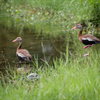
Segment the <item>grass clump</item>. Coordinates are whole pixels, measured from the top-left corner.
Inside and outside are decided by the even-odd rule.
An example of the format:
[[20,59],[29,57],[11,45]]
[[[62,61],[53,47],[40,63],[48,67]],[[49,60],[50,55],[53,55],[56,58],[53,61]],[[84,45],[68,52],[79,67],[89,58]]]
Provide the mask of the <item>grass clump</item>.
[[[0,1],[1,2],[0,7],[1,5],[0,11],[1,9],[0,18],[1,16],[0,24],[4,25],[6,27],[10,28],[12,27],[17,30],[21,33],[22,33],[24,29],[29,29],[27,30],[33,31],[37,33],[41,33],[41,32],[45,34],[46,35],[58,35],[64,32],[65,33],[70,33],[71,31],[72,25],[78,23],[82,23],[83,19],[84,20],[87,22],[89,21],[87,20],[93,19],[93,13],[91,17],[92,10],[93,12],[94,4],[95,4],[94,0],[86,0],[84,3],[84,0],[64,0],[63,1],[61,0],[25,0],[26,1],[20,0],[6,0],[6,2]],[[95,2],[98,3],[98,2],[99,1]]]
[[[100,96],[99,93],[100,95],[100,74],[99,70],[100,70],[99,66],[100,64],[97,64],[94,59],[98,57],[90,58],[90,61],[93,60],[91,63],[89,63],[88,58],[80,61],[81,56],[72,60],[69,59],[69,61],[65,60],[62,60],[62,58],[54,60],[54,64],[53,65],[49,65],[49,64],[44,65],[42,69],[41,68],[33,69],[33,73],[34,71],[36,72],[40,75],[40,79],[37,81],[31,82],[26,79],[22,79],[21,75],[19,78],[17,74],[14,74],[14,78],[15,82],[13,82],[13,78],[12,77],[12,81],[2,86],[0,83],[0,93],[1,97],[0,98],[4,100],[8,99],[9,100],[17,100],[17,99],[21,100],[25,99],[26,100],[34,100],[32,99],[39,100],[44,100],[42,99],[49,100],[71,100],[84,100],[88,99],[93,100],[99,100]],[[27,75],[23,76],[26,77],[26,76]]]

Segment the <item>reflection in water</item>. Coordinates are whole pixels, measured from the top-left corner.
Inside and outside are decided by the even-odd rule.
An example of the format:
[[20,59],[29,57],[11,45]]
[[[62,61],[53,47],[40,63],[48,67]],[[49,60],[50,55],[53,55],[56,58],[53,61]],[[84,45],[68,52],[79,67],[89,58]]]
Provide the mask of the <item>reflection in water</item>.
[[[32,55],[32,59],[34,62],[34,57],[38,57],[39,63],[43,61],[41,59],[49,60],[50,61],[55,57],[59,57],[60,55],[60,54],[56,49],[56,48],[59,49],[60,52],[62,49],[62,47],[64,51],[66,45],[63,46],[62,43],[65,41],[63,40],[64,41],[60,40],[55,41],[57,40],[46,39],[48,38],[44,39],[40,34],[39,36],[35,35],[33,34],[35,33],[29,33],[25,31],[24,33],[19,36],[23,38],[23,42],[22,49],[27,49],[30,53]],[[16,56],[16,51],[18,44],[19,46],[18,42],[14,43],[12,42],[17,36],[18,38],[18,34],[13,32],[14,31],[9,30],[11,31],[9,31],[5,29],[1,28],[0,31],[1,29],[0,34],[0,56],[1,54],[0,59],[0,69],[1,71],[4,70],[5,66],[10,65],[11,68],[14,68],[18,61],[17,57]]]
[[49,43],[51,42],[48,42],[44,44],[42,42],[42,52],[46,54],[47,53],[51,53],[51,55],[55,55],[53,53],[53,48],[51,44]]
[[28,66],[24,67],[21,67],[17,69],[17,73],[24,74],[25,74],[31,71],[32,68]]

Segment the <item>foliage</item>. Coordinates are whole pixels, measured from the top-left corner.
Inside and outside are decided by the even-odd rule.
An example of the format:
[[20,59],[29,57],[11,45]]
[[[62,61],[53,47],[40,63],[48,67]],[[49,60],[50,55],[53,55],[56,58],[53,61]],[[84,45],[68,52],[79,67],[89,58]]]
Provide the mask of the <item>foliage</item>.
[[[17,100],[17,99],[21,100],[25,99],[26,100],[44,100],[42,99],[49,100],[63,100],[61,99],[68,100],[81,100],[79,99],[86,100],[88,99],[93,100],[99,100],[100,96],[99,93],[100,95],[100,67],[99,69],[100,64],[94,61],[96,59],[100,59],[100,56],[99,58],[97,57],[98,56],[94,57],[92,55],[90,59],[91,63],[89,63],[88,58],[84,58],[83,60],[81,56],[73,60],[68,60],[68,57],[66,57],[66,60],[62,60],[62,58],[54,60],[54,65],[49,65],[46,61],[46,65],[41,69],[42,68],[33,69],[33,72],[37,72],[40,76],[40,80],[32,82],[27,80],[26,77],[26,75],[25,74],[23,79],[23,75],[19,75],[15,72],[12,73],[12,78],[10,79],[8,79],[8,83],[2,82],[4,83],[0,84],[0,99],[7,100]],[[80,61],[80,58],[82,59]]]
[[[81,23],[84,21],[87,26],[88,31],[84,29],[83,33],[87,32],[92,34],[96,34],[97,32],[94,26],[91,22],[89,22],[90,19],[94,20],[94,15],[98,12],[97,9],[100,6],[96,6],[96,10],[94,10],[94,5],[97,5],[98,1],[96,2],[93,0],[39,0],[3,0],[5,1],[0,0],[0,7],[1,5],[0,12],[0,24],[9,29],[13,28],[15,31],[19,31],[19,33],[23,33],[23,30],[27,29],[34,32],[39,34],[43,33],[45,35],[49,35],[54,37],[58,36],[61,37],[62,33],[67,35],[63,38],[67,42],[66,47],[66,53],[62,54],[64,55],[64,59],[62,56],[58,59],[53,59],[53,64],[49,64],[46,60],[43,65],[39,66],[38,61],[36,63],[36,68],[33,68],[32,72],[35,72],[39,74],[40,78],[40,80],[32,82],[28,81],[26,78],[27,74],[22,74],[20,75],[14,71],[7,72],[7,77],[2,76],[2,80],[0,86],[0,99],[3,100],[36,100],[64,100],[62,99],[69,100],[99,100],[100,96],[100,67],[99,58],[100,60],[99,54],[98,56],[100,50],[99,45],[93,46],[91,52],[90,58],[88,58],[81,56],[88,50],[83,50],[82,48],[82,44],[79,43],[81,42],[77,42],[77,38],[75,38],[77,34],[70,34],[79,32],[70,30],[75,26],[76,23]],[[95,49],[96,46],[99,49]],[[4,80],[7,79],[7,81]],[[93,13],[91,12],[94,11]],[[72,43],[73,45],[70,44]],[[74,51],[74,56],[73,54]]]
[[[0,24],[1,24],[8,28],[13,28],[19,31],[19,33],[22,33],[24,29],[27,29],[31,31],[31,30],[37,33],[43,33],[46,35],[52,35],[56,36],[63,32],[65,33],[69,33],[71,32],[70,27],[71,29],[73,24],[73,26],[77,23],[83,23],[83,21],[86,21],[85,25],[86,24],[89,28],[90,26],[88,21],[94,18],[91,16],[94,6],[95,2],[93,1],[95,0],[85,0],[87,1],[81,0],[44,0],[6,0],[6,3],[1,0],[0,7],[1,5],[0,12],[0,19],[1,17]],[[94,11],[93,13],[97,13],[94,9]],[[99,3],[97,2],[95,3],[97,4]],[[93,25],[92,26],[93,28]]]

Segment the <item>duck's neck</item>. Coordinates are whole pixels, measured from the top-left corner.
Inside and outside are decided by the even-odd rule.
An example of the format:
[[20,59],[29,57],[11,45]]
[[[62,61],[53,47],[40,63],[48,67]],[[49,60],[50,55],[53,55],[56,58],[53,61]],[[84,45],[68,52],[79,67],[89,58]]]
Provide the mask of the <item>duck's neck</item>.
[[79,32],[78,37],[82,36],[82,34],[83,28],[81,28]]
[[17,50],[21,49],[22,45],[22,42],[19,42],[19,47],[18,45]]

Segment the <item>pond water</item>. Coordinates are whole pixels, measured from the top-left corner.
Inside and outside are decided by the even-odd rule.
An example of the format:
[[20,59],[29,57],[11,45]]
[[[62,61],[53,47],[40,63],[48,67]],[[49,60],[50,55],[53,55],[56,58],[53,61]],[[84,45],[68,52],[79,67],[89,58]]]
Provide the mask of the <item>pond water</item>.
[[19,62],[17,57],[16,56],[16,50],[19,44],[18,42],[11,42],[18,37],[22,37],[23,41],[22,49],[23,47],[23,49],[27,49],[30,53],[32,55],[32,59],[34,62],[34,57],[37,58],[38,58],[38,62],[43,62],[42,60],[52,61],[52,59],[60,56],[60,52],[59,51],[63,52],[67,49],[65,49],[66,45],[63,45],[64,41],[63,39],[56,39],[56,40],[51,38],[49,39],[50,38],[45,38],[41,35],[37,35],[31,32],[30,33],[26,31],[24,32],[22,33],[24,34],[18,35],[18,33],[11,30],[9,32],[8,30],[4,28],[0,28],[0,71],[5,70],[5,65],[7,69],[7,64],[9,67],[9,64],[12,69],[18,61]]

